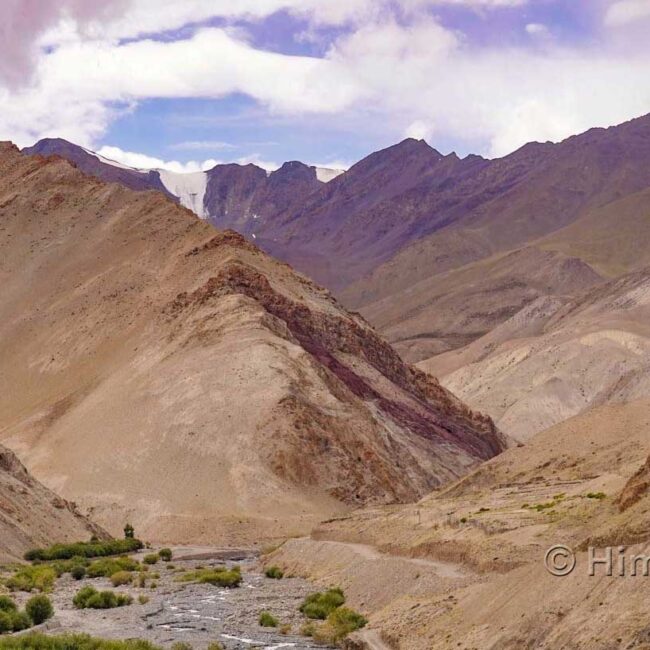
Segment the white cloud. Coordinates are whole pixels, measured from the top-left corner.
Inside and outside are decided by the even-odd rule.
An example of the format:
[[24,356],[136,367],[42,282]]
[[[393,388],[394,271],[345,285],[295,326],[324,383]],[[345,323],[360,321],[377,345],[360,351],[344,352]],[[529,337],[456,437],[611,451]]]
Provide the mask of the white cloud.
[[114,146],[103,146],[96,152],[101,156],[126,166],[138,169],[163,169],[174,172],[181,173],[204,171],[213,167],[218,164],[217,160],[211,159],[200,161],[191,161],[184,163],[177,161],[167,161],[140,153],[126,151]]
[[[282,5],[294,11],[311,12],[311,20],[363,21],[348,28],[323,58],[285,55],[257,49],[229,29],[207,27],[180,41],[144,40],[121,44],[101,35],[92,19],[81,32],[69,19],[47,35],[60,45],[39,59],[32,83],[18,90],[0,87],[0,138],[10,138],[23,145],[45,136],[60,136],[90,147],[101,137],[112,120],[122,112],[132,110],[142,99],[187,97],[220,98],[237,92],[257,100],[263,111],[285,116],[329,116],[338,123],[374,123],[396,138],[405,133],[429,140],[434,145],[438,134],[493,155],[506,153],[530,140],[556,140],[595,125],[610,125],[650,110],[650,81],[647,71],[647,52],[608,48],[562,47],[550,40],[544,49],[475,46],[461,33],[448,30],[423,13],[415,19],[396,22],[382,1],[373,3],[374,9],[362,20],[367,0],[336,0],[326,3],[314,0],[280,0],[230,2],[186,2],[162,2],[148,19],[151,28],[178,26],[209,11],[249,12],[256,16]],[[496,7],[520,4],[518,0],[401,0],[404,7],[415,11],[426,4],[458,3]],[[134,0],[130,17],[153,6],[153,0]],[[208,150],[208,144],[182,143],[184,149]],[[155,165],[171,165],[175,162],[156,161]],[[529,33],[541,33],[531,23]],[[138,29],[147,28],[145,17]],[[260,161],[270,168],[276,163]]]
[[232,160],[227,161],[210,158],[202,161],[190,161],[183,163],[174,160],[168,161],[142,153],[127,151],[115,146],[104,146],[98,149],[96,153],[105,158],[123,165],[137,169],[162,169],[178,173],[189,173],[208,170],[219,164],[224,164],[228,162],[234,162],[242,165],[253,164],[269,171],[277,169],[280,165],[273,161],[264,160],[259,154],[255,153]]
[[650,0],[619,0],[610,5],[606,11],[604,21],[606,25],[613,27],[618,27],[633,23],[641,19],[650,18]]
[[536,37],[546,37],[550,35],[550,32],[547,26],[541,23],[530,23],[525,26],[525,31],[530,35]]
[[408,138],[413,138],[419,140],[428,140],[432,139],[435,130],[432,124],[423,120],[416,120],[409,125],[404,134]]

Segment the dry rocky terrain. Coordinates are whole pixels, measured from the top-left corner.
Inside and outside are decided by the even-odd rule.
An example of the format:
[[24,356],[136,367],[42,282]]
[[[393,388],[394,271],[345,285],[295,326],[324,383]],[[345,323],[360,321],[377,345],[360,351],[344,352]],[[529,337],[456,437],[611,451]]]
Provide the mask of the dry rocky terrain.
[[[598,650],[648,647],[647,599],[650,587],[646,577],[588,575],[586,547],[593,544],[601,558],[606,546],[626,545],[629,555],[650,553],[650,496],[647,477],[647,457],[650,450],[650,405],[646,401],[597,408],[535,436],[525,447],[512,448],[457,483],[412,505],[368,509],[319,525],[309,539],[290,540],[268,560],[324,584],[337,581],[349,595],[351,604],[370,616],[370,628],[361,633],[351,648],[379,648],[374,639],[395,650],[427,650],[450,648],[493,650],[529,648]],[[544,567],[545,552],[557,543],[574,549],[578,561],[575,570],[565,578],[551,575]]]
[[455,479],[504,449],[507,441],[488,418],[470,410],[431,377],[404,362],[363,319],[342,309],[329,293],[265,254],[232,231],[221,233],[157,192],[136,192],[86,176],[64,159],[23,155],[8,143],[0,145],[0,354],[4,362],[0,386],[0,439],[15,450],[35,476],[66,498],[76,500],[94,519],[115,534],[130,519],[146,538],[180,543],[223,542],[238,544],[307,532],[316,521],[362,504],[409,501]]

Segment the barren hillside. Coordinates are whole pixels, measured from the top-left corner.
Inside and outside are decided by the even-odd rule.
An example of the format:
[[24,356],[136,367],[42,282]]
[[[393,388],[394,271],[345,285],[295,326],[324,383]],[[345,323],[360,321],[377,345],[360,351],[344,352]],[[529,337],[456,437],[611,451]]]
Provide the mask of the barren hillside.
[[100,536],[105,535],[104,531],[87,520],[78,512],[75,505],[59,497],[33,478],[12,452],[0,445],[0,562],[7,562],[22,559],[24,552],[28,549],[60,542],[87,540],[94,534]]
[[65,160],[24,156],[8,143],[0,149],[0,351],[4,369],[0,394],[1,439],[19,453],[36,476],[65,497],[75,499],[113,532],[130,518],[144,537],[174,541],[211,539],[240,543],[304,531],[314,520],[357,504],[411,500],[454,479],[504,449],[505,441],[488,418],[472,412],[430,377],[408,365],[359,317],[343,311],[329,294],[231,232],[221,233],[156,192],[136,192],[86,176]]

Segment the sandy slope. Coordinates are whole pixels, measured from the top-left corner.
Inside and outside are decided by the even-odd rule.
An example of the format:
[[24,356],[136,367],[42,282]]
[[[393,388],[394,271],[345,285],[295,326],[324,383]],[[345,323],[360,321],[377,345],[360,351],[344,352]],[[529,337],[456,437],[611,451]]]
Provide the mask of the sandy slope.
[[[600,407],[536,435],[528,445],[508,450],[454,485],[413,505],[366,509],[318,526],[310,539],[289,541],[268,560],[322,583],[344,584],[352,604],[370,616],[370,627],[389,647],[401,650],[433,650],[458,647],[490,650],[527,648],[603,650],[616,647],[643,648],[647,642],[647,578],[588,576],[585,549],[589,544],[601,549],[607,545],[630,544],[629,553],[650,553],[648,518],[650,503],[646,468],[650,442],[650,403],[646,401]],[[543,566],[544,553],[553,544],[566,544],[577,553],[577,569],[567,577],[552,577]],[[453,562],[469,573],[469,579],[448,578],[422,567],[414,576],[407,567],[405,557]],[[349,556],[350,544],[369,544],[383,553],[372,567]],[[635,498],[623,512],[617,495],[635,493]],[[372,648],[361,639],[349,648]],[[604,493],[603,499],[588,498],[587,494]]]
[[650,273],[642,270],[601,285],[575,300],[554,297],[538,300],[486,335],[462,349],[449,352],[421,363],[421,367],[442,377],[445,385],[468,401],[472,406],[486,410],[506,432],[522,439],[598,404],[641,398],[650,395]]
[[304,531],[317,519],[362,503],[411,500],[459,476],[502,449],[505,442],[488,419],[471,412],[430,377],[406,365],[363,320],[342,310],[328,293],[256,249],[235,233],[221,233],[155,192],[134,192],[87,177],[63,160],[22,156],[8,144],[0,150],[0,355],[4,371],[0,379],[0,438],[17,451],[35,474],[62,495],[77,500],[113,532],[129,518],[144,537],[173,541],[241,543]]

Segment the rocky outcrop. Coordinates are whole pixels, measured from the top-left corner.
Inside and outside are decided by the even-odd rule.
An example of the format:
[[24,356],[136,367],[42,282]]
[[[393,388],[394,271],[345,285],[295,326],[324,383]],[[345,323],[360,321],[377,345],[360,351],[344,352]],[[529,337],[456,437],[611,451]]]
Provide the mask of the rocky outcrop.
[[23,553],[29,549],[58,542],[87,540],[90,536],[107,537],[106,532],[83,516],[78,510],[75,504],[61,498],[46,488],[32,477],[13,452],[0,445],[0,561],[4,562],[22,559]]

